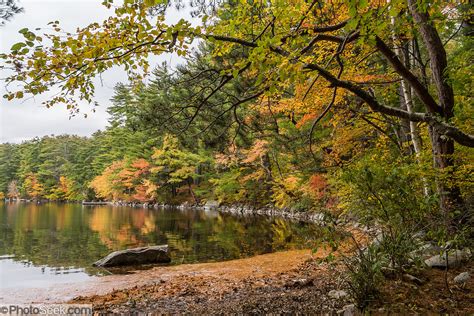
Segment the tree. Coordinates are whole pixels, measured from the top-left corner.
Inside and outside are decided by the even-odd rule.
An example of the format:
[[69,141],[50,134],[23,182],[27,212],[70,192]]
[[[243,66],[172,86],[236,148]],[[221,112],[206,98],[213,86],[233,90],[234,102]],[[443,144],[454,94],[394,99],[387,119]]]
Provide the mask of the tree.
[[20,194],[18,188],[17,182],[16,180],[12,180],[8,185],[7,197],[10,199],[18,200],[20,196]]
[[152,156],[153,167],[149,170],[159,179],[160,186],[167,186],[171,188],[172,194],[175,197],[177,186],[184,184],[188,186],[189,193],[197,204],[198,200],[192,188],[193,178],[197,177],[197,173],[198,165],[204,160],[197,155],[182,149],[177,138],[171,135],[166,135],[163,140],[163,143],[160,149],[155,150]]
[[23,187],[27,196],[35,200],[40,199],[44,194],[44,188],[43,184],[40,183],[36,174],[32,173],[31,173],[27,175],[25,180],[23,184]]
[[99,198],[111,200],[121,200],[131,202],[152,202],[156,197],[156,191],[158,187],[149,179],[151,168],[151,164],[146,160],[141,158],[129,162],[125,160],[115,161],[110,164],[101,174],[97,176],[91,181],[90,186],[96,193]]
[[95,177],[90,184],[90,187],[95,191],[97,196],[100,198],[116,201],[122,199],[128,200],[128,197],[124,195],[125,189],[121,182],[119,177],[119,173],[123,170],[124,166],[124,161],[115,161],[103,171],[103,173]]
[[0,144],[0,192],[6,193],[8,188],[9,183],[14,180],[17,176],[17,172],[19,165],[18,147],[13,144],[6,143],[8,144]]
[[72,201],[79,200],[78,194],[75,190],[75,185],[71,180],[64,176],[60,176],[59,181],[50,191],[50,193],[45,196],[47,199],[55,201]]

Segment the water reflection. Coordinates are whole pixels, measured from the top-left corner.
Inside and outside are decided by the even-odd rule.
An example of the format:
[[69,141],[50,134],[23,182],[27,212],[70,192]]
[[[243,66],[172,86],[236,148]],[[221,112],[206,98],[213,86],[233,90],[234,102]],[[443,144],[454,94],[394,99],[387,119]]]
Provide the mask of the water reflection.
[[316,226],[262,217],[240,217],[208,211],[198,211],[190,209],[138,209],[123,207],[99,206],[84,206],[76,204],[26,204],[6,203],[0,205],[0,255],[15,255],[14,259],[0,257],[0,275],[3,287],[6,274],[20,276],[24,279],[33,278],[41,269],[49,271],[46,278],[52,278],[53,271],[81,272],[86,275],[100,275],[101,271],[91,267],[91,263],[113,250],[146,245],[169,244],[173,263],[187,263],[226,260],[291,248],[305,247],[312,238],[319,234]]

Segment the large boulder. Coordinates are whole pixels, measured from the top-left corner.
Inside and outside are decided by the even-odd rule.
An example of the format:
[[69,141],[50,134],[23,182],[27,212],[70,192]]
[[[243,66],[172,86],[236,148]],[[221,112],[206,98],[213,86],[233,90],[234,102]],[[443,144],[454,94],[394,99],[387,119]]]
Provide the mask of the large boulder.
[[450,250],[447,255],[446,252],[431,257],[424,262],[428,267],[435,268],[457,267],[461,265],[463,261],[469,260],[471,256],[471,253],[469,249],[463,250]]
[[130,265],[139,265],[143,264],[164,263],[168,263],[172,260],[169,255],[169,250],[168,245],[160,245],[158,246],[154,246],[135,248],[117,251],[111,253],[105,257],[95,262],[92,266],[105,267],[123,266]]

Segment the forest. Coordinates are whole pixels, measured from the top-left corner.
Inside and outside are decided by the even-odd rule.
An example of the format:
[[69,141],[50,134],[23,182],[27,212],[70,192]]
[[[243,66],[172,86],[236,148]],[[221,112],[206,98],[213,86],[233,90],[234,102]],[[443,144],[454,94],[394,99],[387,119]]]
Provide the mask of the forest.
[[[108,106],[109,126],[87,138],[70,135],[46,136],[15,144],[0,144],[0,197],[8,199],[71,201],[96,200],[146,204],[201,205],[214,200],[221,205],[245,205],[255,209],[269,207],[297,212],[323,212],[331,225],[343,218],[350,218],[369,227],[377,227],[383,236],[382,243],[373,244],[350,265],[351,294],[361,309],[367,307],[379,292],[384,266],[402,275],[415,264],[408,255],[420,247],[419,233],[434,244],[459,249],[473,246],[474,160],[474,105],[473,101],[474,29],[473,10],[469,1],[367,0],[301,1],[197,1],[187,9],[202,22],[196,26],[184,18],[172,26],[165,23],[165,12],[172,6],[185,6],[179,1],[149,0],[126,0],[120,4],[107,0],[102,4],[111,9],[111,18],[68,33],[62,29],[60,21],[53,21],[47,29],[20,29],[24,39],[2,55],[2,70],[8,71],[6,100],[41,94],[54,87],[60,92],[45,102],[46,107],[67,106],[72,116],[82,115],[79,101],[94,103],[94,78],[114,67],[124,67],[130,80],[117,86]],[[179,66],[149,64],[149,56],[171,53],[184,58]],[[338,246],[334,238],[327,235],[335,251]]]

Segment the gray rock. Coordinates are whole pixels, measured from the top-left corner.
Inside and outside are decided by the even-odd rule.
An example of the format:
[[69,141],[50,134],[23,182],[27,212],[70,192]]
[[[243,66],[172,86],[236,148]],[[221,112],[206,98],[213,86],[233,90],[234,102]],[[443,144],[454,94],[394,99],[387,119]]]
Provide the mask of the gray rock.
[[426,235],[426,233],[422,231],[420,231],[412,235],[413,238],[417,240],[419,240],[425,237]]
[[436,254],[441,252],[442,248],[437,245],[433,244],[428,242],[421,246],[418,251],[423,255],[426,256],[432,256]]
[[409,259],[411,262],[415,260],[425,260],[435,255],[439,254],[444,250],[440,247],[430,242],[427,242],[418,247],[419,248],[409,253]]
[[374,246],[378,246],[383,242],[384,238],[384,234],[381,232],[379,232],[375,237],[372,242],[373,247]]
[[424,284],[422,283],[424,282],[420,279],[410,274],[404,274],[403,277],[404,280],[408,282],[412,282],[418,285]]
[[454,278],[454,282],[459,284],[463,284],[467,282],[470,278],[470,276],[469,272],[462,272]]
[[168,263],[172,260],[169,255],[169,250],[168,245],[161,245],[159,246],[154,246],[135,248],[112,252],[110,254],[94,263],[93,266],[104,267],[124,266],[129,265],[151,264],[154,263]]
[[428,267],[435,268],[445,268],[448,266],[449,268],[456,267],[460,266],[462,262],[467,260],[470,258],[471,254],[469,250],[452,250],[447,253],[445,252],[440,255],[435,255],[426,260],[425,259],[425,263]]
[[205,203],[204,208],[205,210],[209,210],[216,209],[219,207],[219,202],[211,200],[209,200]]
[[339,299],[344,297],[347,296],[347,292],[343,290],[331,290],[328,294],[328,296],[334,299]]
[[345,305],[342,309],[337,312],[337,314],[345,316],[350,316],[355,315],[356,311],[356,308],[354,304],[348,304],[350,305]]

